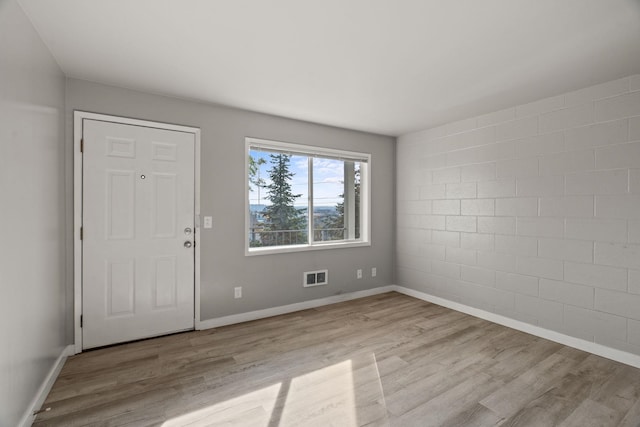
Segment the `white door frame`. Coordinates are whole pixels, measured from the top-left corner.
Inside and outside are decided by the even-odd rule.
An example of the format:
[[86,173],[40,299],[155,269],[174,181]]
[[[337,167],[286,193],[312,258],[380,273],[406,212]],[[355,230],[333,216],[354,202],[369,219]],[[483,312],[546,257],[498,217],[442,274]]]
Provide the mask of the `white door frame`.
[[195,163],[194,167],[195,183],[194,189],[195,193],[194,219],[196,243],[195,248],[194,283],[194,323],[195,329],[200,329],[200,235],[201,231],[200,222],[200,152],[201,132],[199,128],[148,121],[81,111],[74,111],[74,179],[74,280],[74,342],[75,354],[82,353],[82,332],[81,325],[82,303],[82,242],[80,238],[80,231],[82,224],[82,213],[83,157],[81,151],[81,143],[83,132],[83,120],[87,119],[168,130],[190,133],[194,134],[195,142]]

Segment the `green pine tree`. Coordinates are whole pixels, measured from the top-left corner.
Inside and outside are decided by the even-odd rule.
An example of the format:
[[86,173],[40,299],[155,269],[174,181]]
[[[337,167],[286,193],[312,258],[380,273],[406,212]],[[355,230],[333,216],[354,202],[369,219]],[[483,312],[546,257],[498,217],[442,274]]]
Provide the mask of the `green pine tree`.
[[259,188],[264,186],[264,180],[259,175],[259,170],[260,166],[266,163],[265,158],[259,158],[257,161],[253,156],[249,155],[249,182],[254,186]]
[[262,244],[265,246],[299,244],[307,243],[306,222],[305,210],[295,209],[294,203],[302,194],[293,194],[291,183],[294,173],[290,171],[289,166],[291,156],[284,154],[270,154],[271,167],[269,174],[271,182],[263,187],[267,189],[266,199],[272,203],[262,212],[265,219],[265,230],[270,232],[264,233],[262,237]]
[[[258,197],[257,198],[259,205],[261,202],[261,190],[265,184],[265,180],[260,175],[260,166],[266,163],[265,159],[261,157],[256,160],[252,155],[249,155],[248,165],[249,177],[249,191],[257,190]],[[263,245],[259,238],[263,225],[262,223],[258,221],[258,217],[256,212],[250,211],[251,218],[250,221],[250,227],[249,241],[250,247],[258,247]]]

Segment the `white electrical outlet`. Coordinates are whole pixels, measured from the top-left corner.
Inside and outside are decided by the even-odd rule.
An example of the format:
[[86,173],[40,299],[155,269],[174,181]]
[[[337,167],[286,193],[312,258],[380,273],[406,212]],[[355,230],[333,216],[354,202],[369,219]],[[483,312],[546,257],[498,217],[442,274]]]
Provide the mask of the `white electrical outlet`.
[[357,279],[362,279],[363,275],[362,277],[362,269],[357,269]]
[[207,229],[211,229],[212,227],[212,217],[210,216],[205,216],[204,219],[204,228]]
[[375,267],[374,266],[371,270],[371,275],[372,277],[376,277],[377,273],[377,268]]
[[235,299],[242,298],[242,287],[235,287],[234,290],[234,297]]

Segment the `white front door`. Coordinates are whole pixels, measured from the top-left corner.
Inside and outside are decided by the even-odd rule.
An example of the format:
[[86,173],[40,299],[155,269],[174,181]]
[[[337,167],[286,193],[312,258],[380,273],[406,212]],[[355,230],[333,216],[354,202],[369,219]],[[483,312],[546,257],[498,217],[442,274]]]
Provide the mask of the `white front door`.
[[194,169],[195,135],[190,133],[95,120],[83,119],[83,184],[82,297],[83,317],[82,336],[85,349],[191,329],[194,325]]

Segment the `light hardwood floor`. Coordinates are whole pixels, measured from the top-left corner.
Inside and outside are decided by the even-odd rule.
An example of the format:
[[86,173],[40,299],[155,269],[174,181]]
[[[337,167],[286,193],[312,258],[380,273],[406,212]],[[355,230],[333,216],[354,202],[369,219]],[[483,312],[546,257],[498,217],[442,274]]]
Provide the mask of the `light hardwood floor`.
[[204,331],[185,333],[92,351],[69,358],[43,406],[52,409],[37,416],[35,426],[302,426],[577,426],[640,427],[640,370],[397,293],[390,293],[261,320]]

